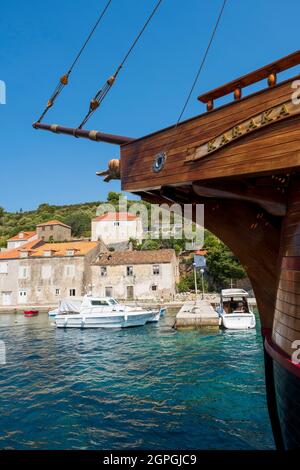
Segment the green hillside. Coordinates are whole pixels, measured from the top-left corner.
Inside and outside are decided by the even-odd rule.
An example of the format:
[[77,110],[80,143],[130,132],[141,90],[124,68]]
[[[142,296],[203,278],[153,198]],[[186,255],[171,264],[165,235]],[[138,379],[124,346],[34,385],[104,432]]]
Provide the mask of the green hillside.
[[[72,229],[72,235],[75,237],[89,237],[91,234],[91,219],[95,217],[97,208],[99,205],[107,202],[113,205],[118,211],[120,193],[113,192],[109,192],[106,201],[97,201],[68,205],[50,205],[46,203],[40,204],[36,210],[26,211],[21,210],[16,212],[6,212],[5,209],[0,207],[0,247],[5,247],[7,239],[15,235],[21,231],[31,231],[35,230],[36,226],[40,223],[55,219],[70,225]],[[127,200],[128,208],[137,202],[136,200]],[[148,206],[148,203],[142,203]]]
[[[71,226],[73,237],[89,237],[91,234],[91,220],[96,214],[97,207],[102,203],[108,202],[114,205],[118,211],[118,203],[119,193],[110,192],[107,201],[96,201],[70,205],[50,205],[46,203],[40,205],[36,210],[30,211],[7,212],[0,206],[0,247],[5,247],[7,239],[15,235],[21,231],[33,231],[39,223],[55,219],[59,220]],[[208,249],[207,260],[207,269],[206,283],[209,290],[219,289],[221,287],[226,287],[230,285],[231,280],[237,280],[245,277],[245,272],[237,259],[227,247],[216,237],[209,232],[205,230],[205,243],[204,248]],[[192,265],[193,261],[193,252],[185,253],[185,240],[169,239],[164,239],[161,238],[153,240],[145,240],[141,245],[133,240],[133,248],[139,250],[146,250],[166,248],[174,248],[181,261],[181,279],[178,287],[179,291],[185,291],[193,289],[194,282],[194,278]],[[128,207],[136,202],[138,201],[128,201]]]
[[28,231],[35,230],[37,224],[53,219],[59,220],[71,226],[75,236],[90,236],[90,229],[91,219],[95,216],[97,208],[101,201],[93,202],[71,205],[58,206],[46,204],[41,204],[36,210],[30,211],[6,212],[0,209],[0,246],[5,246],[7,239],[15,235],[21,231]]

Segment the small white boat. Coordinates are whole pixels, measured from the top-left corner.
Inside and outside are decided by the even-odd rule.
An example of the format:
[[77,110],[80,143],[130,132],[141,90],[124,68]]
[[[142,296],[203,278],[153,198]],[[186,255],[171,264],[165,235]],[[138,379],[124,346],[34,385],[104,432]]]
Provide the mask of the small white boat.
[[241,289],[223,289],[221,292],[220,306],[216,310],[220,318],[221,326],[227,329],[239,330],[244,329],[250,329],[255,328],[256,322],[254,313],[250,310],[247,299],[248,294],[245,290]]
[[166,314],[167,310],[165,307],[161,307],[160,310],[160,317],[164,316]]
[[51,310],[48,312],[48,316],[50,317],[54,317],[59,313],[59,309],[57,308],[58,309]]
[[166,308],[162,307],[157,311],[157,312],[152,319],[147,322],[148,323],[154,323],[159,321],[161,317],[165,315],[166,311]]
[[61,328],[124,328],[138,326],[142,326],[147,323],[159,321],[161,311],[153,309],[148,309],[138,306],[128,306],[123,304],[119,304],[114,298],[103,298],[86,295],[79,306],[69,300],[65,300],[61,302],[56,315],[54,319],[56,327]]

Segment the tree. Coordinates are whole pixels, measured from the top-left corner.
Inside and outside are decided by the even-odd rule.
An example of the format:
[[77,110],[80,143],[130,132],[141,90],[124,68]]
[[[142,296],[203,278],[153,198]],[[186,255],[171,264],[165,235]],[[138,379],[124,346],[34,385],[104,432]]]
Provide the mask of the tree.
[[140,250],[140,247],[141,245],[138,240],[132,237],[129,238],[129,242],[131,245],[133,250]]
[[[177,283],[177,288],[178,292],[182,292],[195,291],[195,282],[194,271],[191,271]],[[199,271],[197,269],[196,275],[198,291],[202,291],[202,283]],[[205,277],[204,282],[204,288],[205,292],[209,291],[209,285],[207,280]]]
[[[205,277],[206,287],[208,291],[219,291],[223,288],[230,287],[232,279],[233,280],[243,279],[247,275],[239,261],[224,243],[223,243],[209,231],[205,231],[205,244],[204,246],[207,251],[206,260],[207,265],[206,266]],[[193,257],[192,253],[189,258],[184,260],[185,268],[185,272],[177,286],[179,292],[194,290]]]
[[219,290],[230,286],[231,280],[237,280],[246,277],[244,269],[237,258],[235,256],[229,249],[229,248],[210,232],[206,231],[205,236],[205,247],[208,251],[207,258],[207,269],[210,287]]
[[187,292],[193,290],[194,286],[193,285],[193,279],[189,274],[181,279],[180,280],[177,284],[177,288],[178,292]]
[[46,203],[43,203],[38,206],[36,213],[36,214],[40,219],[41,222],[44,222],[50,220],[54,218],[55,208],[55,206],[52,206]]
[[72,234],[76,237],[86,236],[86,235],[90,233],[90,229],[91,221],[87,214],[81,211],[76,211],[71,214],[64,219],[64,223],[65,223],[70,226],[72,230]]
[[119,202],[119,198],[123,195],[120,193],[111,191],[108,193],[107,200],[108,202],[114,205],[117,205]]
[[84,234],[81,229],[78,230],[74,221],[74,229],[78,236],[90,236],[90,221],[95,216],[96,210],[99,204],[99,200],[92,202],[58,206],[50,205],[45,203],[40,205],[38,209],[30,211],[8,212],[2,210],[3,217],[0,216],[0,245],[5,247],[7,239],[17,234],[18,232],[23,231],[35,230],[39,223],[54,219],[62,222],[66,221],[68,217],[78,214],[80,212],[86,215],[85,219]]
[[142,243],[141,248],[141,250],[156,250],[160,249],[160,241],[158,240],[154,240],[155,239],[151,240],[146,240]]

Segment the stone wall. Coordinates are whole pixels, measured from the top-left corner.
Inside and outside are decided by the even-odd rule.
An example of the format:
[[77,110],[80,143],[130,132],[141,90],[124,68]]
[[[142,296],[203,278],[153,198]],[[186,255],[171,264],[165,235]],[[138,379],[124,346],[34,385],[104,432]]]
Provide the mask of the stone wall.
[[18,289],[17,284],[19,265],[19,260],[4,260],[0,262],[7,265],[7,273],[0,274],[0,305],[4,305],[7,300],[9,295],[11,305],[16,305],[18,298]]
[[[176,286],[176,276],[175,263],[164,263],[159,265],[160,269],[159,274],[153,274],[153,264],[145,264],[133,265],[133,275],[127,276],[126,265],[107,266],[107,274],[101,277],[101,266],[92,266],[93,287],[93,293],[101,296],[105,296],[105,287],[112,287],[112,296],[118,299],[128,299],[128,294],[127,287],[133,286],[133,299],[161,299],[168,300],[174,298]],[[156,290],[153,290],[153,286],[156,286]]]
[[[28,277],[22,280],[18,275],[17,284],[18,291],[23,290],[27,292],[27,296],[26,303],[46,304],[55,303],[62,297],[69,297],[71,293],[70,290],[75,288],[75,295],[80,296],[84,294],[84,257],[66,257],[39,258],[23,260],[19,260],[19,268],[28,267]],[[17,303],[23,303],[20,297]]]
[[40,305],[55,304],[62,298],[72,295],[81,296],[89,292],[92,281],[92,276],[91,263],[100,251],[100,244],[84,256],[53,257],[28,258],[12,260],[7,260],[8,270],[7,274],[0,274],[0,306],[8,299],[8,293],[10,293],[10,305],[36,304]]
[[71,228],[67,227],[68,226],[54,225],[44,225],[40,226],[37,226],[37,230],[38,238],[41,239],[46,242],[50,240],[52,240],[56,242],[60,242],[67,241],[71,240]]

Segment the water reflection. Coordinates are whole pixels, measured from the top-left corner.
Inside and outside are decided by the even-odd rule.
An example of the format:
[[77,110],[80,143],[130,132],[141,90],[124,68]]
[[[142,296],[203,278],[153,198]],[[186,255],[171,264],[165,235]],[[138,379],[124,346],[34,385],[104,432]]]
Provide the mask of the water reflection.
[[225,449],[264,449],[274,447],[265,403],[262,347],[260,335],[256,331],[204,333],[198,331],[180,332],[172,329],[175,312],[168,312],[159,325],[123,330],[56,330],[45,313],[30,319],[20,314],[0,314],[0,339],[5,341],[7,349],[7,364],[0,367],[1,406],[0,429],[0,448],[19,448],[62,449],[66,448],[111,449],[153,448],[174,449],[178,448]]

